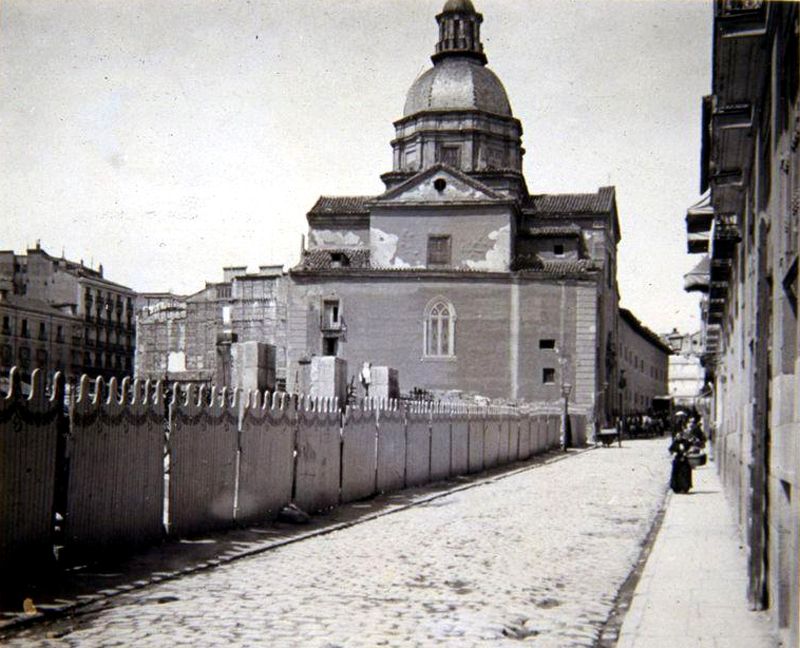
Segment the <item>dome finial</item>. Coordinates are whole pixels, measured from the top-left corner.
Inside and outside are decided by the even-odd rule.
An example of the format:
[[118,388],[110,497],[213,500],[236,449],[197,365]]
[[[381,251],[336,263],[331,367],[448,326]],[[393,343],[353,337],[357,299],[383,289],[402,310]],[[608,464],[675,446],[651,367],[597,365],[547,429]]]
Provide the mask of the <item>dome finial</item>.
[[447,0],[443,8],[442,13],[455,12],[476,13],[474,6],[470,0]]
[[480,38],[480,25],[483,19],[482,15],[476,12],[471,0],[447,0],[440,14],[435,17],[439,26],[439,41],[436,46],[435,53],[431,58],[435,64],[439,61],[449,56],[464,56],[472,58],[485,65],[487,61]]

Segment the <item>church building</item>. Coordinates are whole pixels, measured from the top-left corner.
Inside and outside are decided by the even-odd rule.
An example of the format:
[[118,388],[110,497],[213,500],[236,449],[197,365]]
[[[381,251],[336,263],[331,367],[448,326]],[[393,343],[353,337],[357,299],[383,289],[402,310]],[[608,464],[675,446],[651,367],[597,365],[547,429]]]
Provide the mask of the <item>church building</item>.
[[418,389],[438,394],[455,391],[500,399],[557,403],[568,390],[571,407],[604,421],[610,418],[618,401],[617,337],[619,306],[616,272],[620,234],[614,187],[602,187],[590,194],[530,194],[523,173],[522,126],[497,75],[489,69],[481,40],[482,17],[469,0],[448,0],[437,17],[438,37],[430,68],[412,83],[392,141],[392,169],[381,176],[386,191],[374,196],[321,196],[308,213],[308,243],[299,264],[288,272],[286,346],[286,388],[298,388],[303,367],[313,355],[333,355],[346,359],[351,375],[365,362],[398,369],[402,392]]

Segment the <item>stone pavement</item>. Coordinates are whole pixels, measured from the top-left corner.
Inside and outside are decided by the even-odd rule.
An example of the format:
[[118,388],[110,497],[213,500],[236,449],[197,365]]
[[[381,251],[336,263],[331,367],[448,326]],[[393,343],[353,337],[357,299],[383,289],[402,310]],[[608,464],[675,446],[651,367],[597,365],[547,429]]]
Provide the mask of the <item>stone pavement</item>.
[[613,608],[618,590],[639,558],[642,544],[662,504],[670,468],[665,439],[654,439],[571,454],[569,458],[512,472],[413,507],[182,578],[114,596],[100,609],[51,624],[34,626],[4,640],[5,646],[160,646],[164,645],[353,647],[362,646],[516,646],[522,638],[539,647],[593,646]]
[[618,648],[672,648],[684,646],[695,648],[757,648],[777,646],[766,613],[751,612],[746,598],[747,577],[746,554],[723,493],[714,464],[694,470],[694,489],[687,495],[670,495],[664,519],[636,589],[619,635]]

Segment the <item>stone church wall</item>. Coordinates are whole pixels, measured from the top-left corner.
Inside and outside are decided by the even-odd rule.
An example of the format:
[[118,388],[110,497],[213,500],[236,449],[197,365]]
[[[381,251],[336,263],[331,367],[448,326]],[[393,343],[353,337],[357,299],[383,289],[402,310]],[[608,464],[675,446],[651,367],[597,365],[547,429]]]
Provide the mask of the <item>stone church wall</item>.
[[[462,391],[492,398],[514,398],[558,404],[561,398],[561,349],[567,347],[566,379],[576,386],[570,399],[588,413],[594,403],[595,387],[593,379],[597,324],[592,311],[580,310],[579,293],[593,305],[596,301],[594,280],[522,280],[515,290],[511,278],[484,276],[479,281],[474,277],[420,277],[415,282],[404,276],[361,276],[355,277],[294,277],[289,292],[288,361],[287,389],[293,390],[299,360],[323,353],[320,310],[325,300],[338,299],[346,332],[339,338],[337,354],[348,361],[349,379],[364,362],[398,368],[402,393],[413,388]],[[426,306],[439,299],[447,300],[455,310],[455,357],[430,358],[424,356],[424,326]]]

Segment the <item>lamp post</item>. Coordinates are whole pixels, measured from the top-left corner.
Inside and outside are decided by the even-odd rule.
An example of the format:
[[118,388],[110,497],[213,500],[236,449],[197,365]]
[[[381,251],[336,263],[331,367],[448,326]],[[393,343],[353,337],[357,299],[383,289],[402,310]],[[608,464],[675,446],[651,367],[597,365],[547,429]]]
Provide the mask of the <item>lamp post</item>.
[[625,375],[625,369],[620,369],[619,374],[619,381],[618,381],[620,401],[620,419],[618,433],[618,444],[621,448],[621,438],[625,422],[624,391],[627,385],[627,381]]
[[567,372],[569,363],[568,352],[563,346],[559,346],[556,350],[560,367],[561,395],[564,400],[562,419],[562,432],[563,446],[565,453],[572,443],[571,427],[569,422],[568,405],[568,401],[572,386],[567,380]]
[[562,382],[561,389],[561,393],[564,399],[563,420],[562,426],[564,450],[566,452],[572,445],[572,440],[571,427],[569,419],[568,406],[568,401],[572,386],[569,382]]

